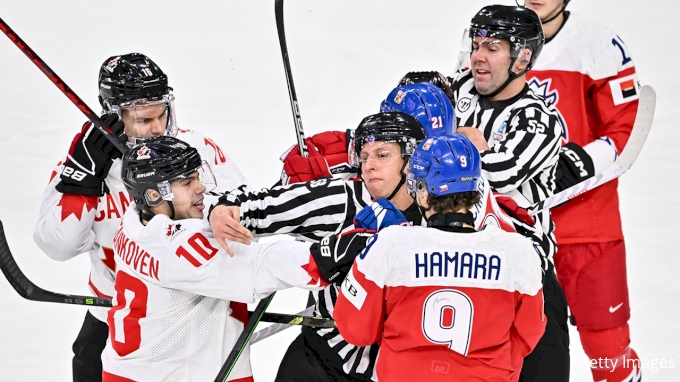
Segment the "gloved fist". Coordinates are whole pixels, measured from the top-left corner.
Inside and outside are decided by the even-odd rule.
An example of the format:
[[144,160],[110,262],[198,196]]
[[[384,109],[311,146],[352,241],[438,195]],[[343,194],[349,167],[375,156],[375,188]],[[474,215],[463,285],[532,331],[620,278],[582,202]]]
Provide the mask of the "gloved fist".
[[556,186],[555,192],[559,192],[583,181],[595,175],[594,163],[592,159],[582,147],[570,141],[560,149],[559,159],[557,165],[555,180]]
[[[61,182],[55,187],[60,193],[102,196],[109,191],[104,181],[112,164],[112,160],[122,157],[122,153],[106,138],[102,132],[88,121],[83,126],[82,130],[74,137],[66,160],[60,173]],[[123,121],[119,119],[116,113],[102,115],[101,120],[112,130],[112,136],[124,145],[127,141]]]
[[378,198],[372,203],[365,207],[355,215],[354,220],[355,228],[364,229],[378,232],[382,229],[392,225],[408,225],[408,221],[399,209],[386,199],[382,198]]
[[314,244],[310,248],[311,254],[316,264],[320,274],[327,282],[341,285],[346,275],[350,270],[354,260],[366,246],[367,240],[376,232],[360,229],[350,231],[340,235],[335,235],[329,236]]
[[282,155],[281,159],[284,163],[284,167],[281,175],[282,185],[290,184],[314,180],[325,177],[332,177],[332,174],[349,173],[353,173],[357,170],[349,166],[348,154],[347,150],[348,146],[348,136],[350,132],[349,130],[345,132],[335,131],[323,132],[306,139],[306,143],[309,150],[309,157],[306,158],[301,155],[297,144]]
[[511,217],[521,221],[529,226],[534,226],[536,222],[534,218],[529,214],[527,209],[520,207],[515,200],[508,196],[496,193],[494,193],[495,199],[501,209],[505,212]]

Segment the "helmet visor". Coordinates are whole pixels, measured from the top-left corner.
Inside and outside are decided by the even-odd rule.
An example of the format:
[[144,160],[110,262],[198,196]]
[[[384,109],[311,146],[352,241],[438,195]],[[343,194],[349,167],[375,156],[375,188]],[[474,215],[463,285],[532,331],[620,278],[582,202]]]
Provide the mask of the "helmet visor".
[[[349,164],[353,167],[360,167],[365,163],[371,161],[389,161],[409,155],[403,152],[399,143],[391,141],[378,140],[373,136],[364,137],[363,142],[359,139],[355,139],[350,142],[349,149]],[[358,147],[359,152],[356,151]]]
[[167,94],[158,99],[139,99],[123,103],[112,108],[121,118],[125,124],[125,131],[131,141],[135,138],[143,138],[162,135],[176,136],[178,129],[176,121],[174,103],[174,96],[171,94]]
[[173,182],[178,180],[185,179],[195,172],[197,172],[197,179],[206,189],[203,193],[208,193],[216,188],[216,179],[207,161],[203,160],[200,167],[183,175],[158,183],[158,190],[163,200],[172,201],[174,197],[170,185]]

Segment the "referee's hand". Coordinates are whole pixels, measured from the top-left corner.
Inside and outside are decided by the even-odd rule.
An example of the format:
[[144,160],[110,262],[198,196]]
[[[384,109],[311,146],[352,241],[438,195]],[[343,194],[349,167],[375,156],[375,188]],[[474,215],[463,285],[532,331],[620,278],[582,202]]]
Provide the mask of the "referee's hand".
[[249,245],[253,239],[252,233],[240,224],[240,212],[239,207],[231,206],[217,205],[212,210],[209,217],[210,226],[215,238],[221,246],[232,258],[234,254],[227,244],[227,240],[238,242],[244,244]]

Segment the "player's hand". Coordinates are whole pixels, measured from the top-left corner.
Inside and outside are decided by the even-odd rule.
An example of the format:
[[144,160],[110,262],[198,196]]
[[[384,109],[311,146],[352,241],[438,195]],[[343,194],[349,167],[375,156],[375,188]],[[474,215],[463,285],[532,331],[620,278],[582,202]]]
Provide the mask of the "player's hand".
[[386,199],[382,198],[378,198],[372,203],[368,205],[358,212],[354,218],[354,227],[378,232],[382,229],[392,225],[408,225],[408,221],[404,216],[399,209]]
[[[62,171],[60,175],[61,182],[55,187],[60,193],[101,196],[108,192],[105,181],[114,159],[120,158],[122,154],[114,144],[96,127],[89,122],[84,124],[80,132],[74,137],[66,160],[63,165]],[[124,123],[118,118],[117,114],[106,114],[101,117],[105,125],[111,129],[112,137],[123,144],[128,140],[124,132]]]
[[226,240],[234,241],[244,244],[249,245],[253,239],[252,233],[240,224],[240,211],[238,207],[233,206],[216,205],[210,212],[209,220],[212,232],[215,238],[221,246],[231,257],[235,254],[229,247]]
[[559,192],[577,184],[595,175],[595,170],[593,160],[582,147],[572,142],[569,142],[560,148],[559,159],[557,165],[555,178],[556,188],[555,192]]
[[529,226],[535,226],[535,220],[530,214],[529,216],[528,210],[519,206],[516,201],[509,196],[496,193],[494,193],[494,197],[500,208],[509,215],[514,218],[520,220]]
[[471,127],[459,127],[456,129],[456,133],[464,135],[473,143],[480,153],[490,149],[484,136],[481,130]]
[[316,263],[319,273],[327,282],[340,285],[351,268],[355,258],[365,249],[367,241],[376,232],[362,229],[357,229],[338,235],[334,235],[324,238],[318,243],[313,244],[310,248],[311,255]]
[[283,171],[281,175],[282,185],[311,181],[325,177],[332,177],[332,173],[353,173],[357,170],[349,166],[348,153],[348,132],[334,131],[329,131],[317,134],[306,139],[309,155],[308,159],[302,156],[297,145],[288,150],[281,158],[284,164]]

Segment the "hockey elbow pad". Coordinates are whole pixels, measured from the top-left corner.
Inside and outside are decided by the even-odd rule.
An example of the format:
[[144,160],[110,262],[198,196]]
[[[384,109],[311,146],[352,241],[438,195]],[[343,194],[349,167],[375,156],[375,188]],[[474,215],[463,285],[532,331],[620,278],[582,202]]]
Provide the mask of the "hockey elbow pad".
[[314,244],[310,248],[311,254],[315,261],[320,274],[328,283],[334,283],[339,286],[342,282],[347,274],[350,270],[355,258],[359,255],[366,245],[367,240],[372,236],[374,232],[363,230],[353,230],[340,235],[335,235],[329,236]]
[[577,184],[595,175],[593,160],[582,147],[570,141],[560,149],[559,158],[557,165],[555,180],[556,184],[556,188],[555,192],[559,192]]

